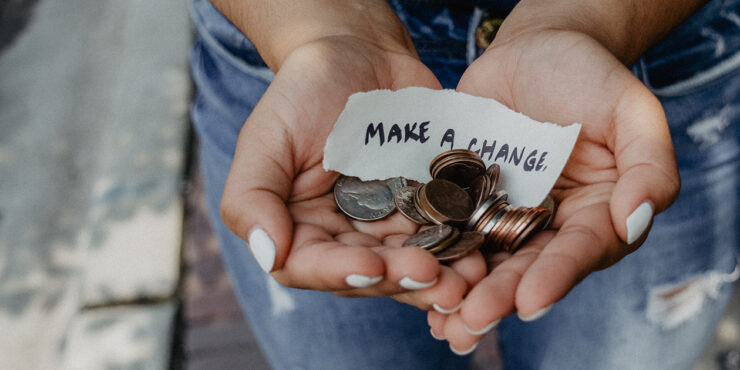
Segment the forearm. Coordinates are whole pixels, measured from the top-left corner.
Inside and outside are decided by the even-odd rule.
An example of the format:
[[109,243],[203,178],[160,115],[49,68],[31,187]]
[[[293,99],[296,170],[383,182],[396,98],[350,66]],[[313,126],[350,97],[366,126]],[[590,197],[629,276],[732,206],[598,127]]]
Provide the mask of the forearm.
[[597,40],[625,64],[631,64],[645,51],[701,7],[708,0],[655,0],[651,1],[625,0],[565,0],[561,1],[543,0],[523,0],[515,8],[504,23],[494,42],[503,42],[508,38],[520,33],[539,28],[559,29],[582,32]]
[[249,1],[239,0],[212,0],[215,6],[253,42],[263,58],[270,68],[277,71],[285,58],[298,47],[304,44],[327,37],[354,37],[378,45],[387,50],[408,53],[414,49],[403,26],[385,0],[348,1],[344,0],[256,0]]

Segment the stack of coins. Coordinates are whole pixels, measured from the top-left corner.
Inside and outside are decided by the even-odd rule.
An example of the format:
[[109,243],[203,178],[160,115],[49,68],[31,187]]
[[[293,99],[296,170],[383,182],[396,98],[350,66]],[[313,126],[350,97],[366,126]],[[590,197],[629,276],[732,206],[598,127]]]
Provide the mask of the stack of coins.
[[489,196],[491,192],[495,187],[498,179],[499,167],[496,163],[487,170],[483,161],[476,153],[469,150],[458,149],[444,152],[434,158],[430,164],[430,174],[433,179],[441,179],[451,181],[465,190],[473,201],[476,206],[480,205],[485,198]]
[[490,252],[505,251],[514,253],[528,238],[549,226],[553,211],[540,206],[534,207],[511,207],[507,201],[507,194],[503,191],[499,191],[488,199],[476,210],[467,223],[467,229],[477,231],[483,234],[485,238],[485,251]]
[[433,159],[429,168],[433,180],[418,186],[409,186],[404,178],[364,182],[352,177],[340,177],[334,188],[334,195],[340,210],[352,218],[368,221],[380,219],[390,214],[397,208],[407,219],[422,225],[437,225],[414,235],[403,245],[416,246],[428,250],[441,260],[450,260],[468,254],[474,244],[476,249],[483,245],[486,252],[494,253],[500,251],[514,252],[533,235],[548,227],[555,211],[555,202],[550,196],[538,207],[512,207],[508,202],[508,194],[503,190],[496,190],[501,170],[496,163],[486,168],[482,160],[475,152],[458,149],[442,153]]
[[426,229],[408,238],[403,244],[404,247],[418,247],[426,250],[433,254],[440,262],[450,262],[461,258],[480,248],[484,241],[484,237],[481,233],[473,231],[460,232],[458,229],[449,225],[441,224]]

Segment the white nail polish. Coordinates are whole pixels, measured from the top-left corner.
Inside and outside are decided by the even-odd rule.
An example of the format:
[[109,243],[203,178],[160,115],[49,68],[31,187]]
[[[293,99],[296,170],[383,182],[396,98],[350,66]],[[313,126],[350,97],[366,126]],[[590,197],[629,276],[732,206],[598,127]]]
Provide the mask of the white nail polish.
[[473,352],[476,348],[478,344],[479,343],[477,343],[468,349],[464,351],[460,351],[456,349],[451,345],[449,346],[451,351],[457,355],[462,356],[468,355],[469,354]]
[[404,288],[410,290],[417,290],[422,289],[433,286],[437,282],[437,278],[436,278],[430,282],[425,283],[416,281],[408,277],[405,277],[400,280],[399,284]]
[[518,312],[519,317],[522,321],[529,322],[536,320],[540,318],[550,311],[550,310],[553,306],[552,304],[548,306],[539,310],[533,314],[529,316],[525,317],[521,316]]
[[445,339],[441,337],[437,337],[434,333],[430,327],[430,333],[433,338],[440,341],[444,340]]
[[249,234],[248,243],[251,251],[261,268],[266,272],[270,272],[273,268],[276,252],[276,248],[274,243],[270,238],[265,231],[258,227],[254,227]]
[[482,335],[487,333],[493,329],[500,321],[501,320],[496,320],[492,322],[487,326],[480,330],[476,331],[471,329],[464,325],[464,329],[469,333],[473,335]]
[[356,274],[352,274],[344,278],[347,284],[353,287],[359,288],[363,288],[371,286],[376,284],[382,280],[382,276],[372,277]]
[[432,305],[435,310],[440,313],[445,314],[451,314],[458,311],[462,306],[462,302],[460,302],[457,306],[451,309],[444,309],[438,305],[436,303]]
[[627,239],[627,243],[630,244],[634,242],[642,236],[648,226],[649,226],[653,216],[653,208],[649,202],[644,202],[639,206],[627,217],[626,222],[627,231],[628,235]]

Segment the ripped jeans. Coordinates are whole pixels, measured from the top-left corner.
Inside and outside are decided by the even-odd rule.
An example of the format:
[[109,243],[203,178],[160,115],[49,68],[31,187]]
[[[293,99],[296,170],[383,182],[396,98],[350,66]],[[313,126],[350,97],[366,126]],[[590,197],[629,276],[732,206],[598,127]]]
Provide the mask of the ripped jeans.
[[[541,319],[526,324],[514,316],[503,319],[497,330],[505,369],[690,369],[710,340],[737,278],[740,182],[740,2],[713,1],[640,58],[631,69],[660,98],[668,118],[683,184],[678,200],[671,208],[656,217],[647,243],[611,268],[591,274]],[[425,312],[386,298],[345,299],[326,293],[283,288],[259,268],[245,244],[223,225],[218,208],[240,128],[273,77],[250,42],[205,0],[193,0],[193,17],[198,33],[192,57],[193,75],[199,91],[191,113],[201,146],[200,153],[211,217],[240,303],[271,366],[278,369],[462,369],[469,366],[470,356],[458,357],[445,344],[430,337]],[[431,68],[446,88],[454,88],[462,72],[481,51],[474,43],[475,29],[484,14],[505,14],[513,5],[512,1],[486,2],[485,6],[462,5],[473,1],[390,1],[407,27],[423,62]]]

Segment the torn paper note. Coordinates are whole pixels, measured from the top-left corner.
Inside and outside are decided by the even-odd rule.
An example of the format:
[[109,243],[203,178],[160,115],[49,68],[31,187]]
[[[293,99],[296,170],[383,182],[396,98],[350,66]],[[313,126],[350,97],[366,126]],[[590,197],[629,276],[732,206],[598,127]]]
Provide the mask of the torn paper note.
[[481,155],[487,166],[495,162],[501,166],[500,187],[508,192],[511,204],[515,206],[537,206],[551,189],[566,163],[575,144],[581,125],[576,123],[565,127],[549,123],[540,123],[510,109],[495,100],[473,96],[451,90],[436,90],[414,87],[396,91],[382,90],[352,94],[326,142],[324,150],[324,168],[366,180],[381,179],[400,176],[426,183],[431,179],[428,166],[432,159],[441,152],[452,149],[469,149]]

